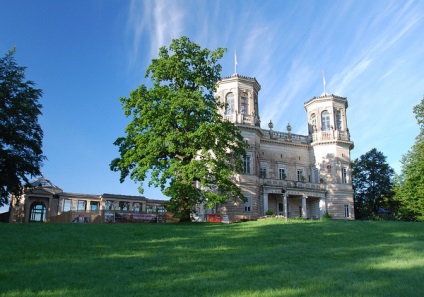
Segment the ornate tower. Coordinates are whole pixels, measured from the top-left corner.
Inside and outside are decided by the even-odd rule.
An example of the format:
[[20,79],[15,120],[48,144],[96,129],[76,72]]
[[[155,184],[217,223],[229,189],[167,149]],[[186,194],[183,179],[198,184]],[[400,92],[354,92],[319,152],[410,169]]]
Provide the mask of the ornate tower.
[[246,156],[243,161],[244,163],[244,173],[237,177],[239,186],[247,199],[246,203],[234,202],[233,204],[228,203],[219,211],[245,216],[251,216],[258,217],[263,215],[263,204],[261,197],[259,175],[260,166],[259,159],[259,152],[261,144],[261,138],[263,134],[260,125],[258,102],[258,94],[261,87],[255,78],[233,74],[232,76],[221,79],[217,84],[217,89],[215,95],[219,101],[226,105],[219,111],[225,119],[233,123],[238,127],[245,141],[249,146],[246,150]]
[[241,124],[255,126],[260,126],[258,103],[258,93],[261,87],[255,78],[251,78],[236,74],[222,79],[217,83],[217,88],[216,95],[222,103],[225,103],[225,107],[221,111],[222,115],[228,120],[236,124]]
[[310,153],[310,160],[315,164],[311,164],[314,169],[314,174],[321,182],[326,184],[327,188],[327,209],[334,218],[343,218],[347,217],[354,218],[353,207],[353,193],[351,180],[350,159],[350,150],[354,148],[354,143],[350,139],[349,129],[347,124],[346,111],[348,103],[346,98],[324,93],[322,96],[313,98],[304,104],[308,117],[309,139],[311,144]]

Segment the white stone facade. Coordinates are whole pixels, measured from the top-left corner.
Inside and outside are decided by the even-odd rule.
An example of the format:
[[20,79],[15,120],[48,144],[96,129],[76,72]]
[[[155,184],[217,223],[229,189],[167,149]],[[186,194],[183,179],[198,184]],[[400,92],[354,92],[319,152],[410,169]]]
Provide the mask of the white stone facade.
[[223,205],[218,205],[216,211],[220,213],[248,219],[258,218],[269,212],[291,218],[300,217],[307,219],[322,218],[327,211],[334,219],[354,219],[350,161],[350,151],[353,147],[353,143],[350,139],[346,116],[347,98],[326,94],[316,97],[304,103],[308,120],[308,135],[292,134],[289,124],[286,132],[274,131],[272,121],[268,125],[270,130],[260,129],[259,106],[258,102],[260,86],[256,79],[235,74],[221,80],[217,85],[216,97],[227,105],[221,111],[224,118],[236,124],[239,128],[245,140],[249,145],[245,161],[245,173],[236,177],[237,181],[248,201],[230,201]]

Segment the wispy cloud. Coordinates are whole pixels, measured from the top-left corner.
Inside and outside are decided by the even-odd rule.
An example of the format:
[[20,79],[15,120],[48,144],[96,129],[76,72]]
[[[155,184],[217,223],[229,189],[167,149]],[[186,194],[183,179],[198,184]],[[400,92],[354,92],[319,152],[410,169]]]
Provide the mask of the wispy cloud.
[[339,94],[345,93],[346,89],[355,84],[355,80],[365,72],[372,67],[373,62],[385,56],[384,53],[390,49],[400,44],[403,38],[414,29],[422,17],[414,10],[409,9],[411,2],[408,2],[401,7],[395,2],[387,6],[385,10],[383,11],[371,21],[368,27],[364,27],[361,34],[365,35],[370,34],[369,40],[363,40],[361,44],[356,44],[356,54],[349,58],[353,61],[345,67],[342,71],[334,75],[332,83],[335,87],[335,91]]
[[[127,26],[127,34],[131,45],[129,52],[129,66],[134,67],[138,63],[140,55],[149,60],[156,56],[158,50],[161,46],[169,44],[172,39],[180,36],[184,30],[184,20],[185,12],[182,5],[177,1],[153,0],[148,0],[142,1],[132,0],[129,7]],[[148,49],[148,53],[142,53],[140,48]]]
[[365,57],[360,60],[355,61],[351,64],[344,68],[342,72],[335,75],[332,79],[332,85],[335,86],[334,91],[337,94],[344,94],[346,88],[352,86],[354,81],[369,67],[372,62],[372,59],[368,57]]
[[151,54],[156,52],[159,47],[166,45],[170,43],[171,39],[177,38],[181,35],[184,30],[184,21],[185,11],[180,7],[184,7],[176,1],[169,1],[161,0],[163,1],[154,0],[154,7],[153,11],[154,15],[152,32],[153,38],[151,45]]
[[[272,119],[274,123],[279,123],[280,125],[284,125],[288,123],[283,123],[283,118],[286,117],[284,121],[298,120],[290,115],[289,119],[287,110],[291,107],[292,111],[294,107],[301,109],[303,109],[303,98],[299,98],[299,94],[306,88],[307,88],[314,74],[310,68],[298,60],[294,60],[291,65],[290,70],[284,75],[280,77],[278,84],[272,87],[272,90],[267,91],[264,95],[263,100],[266,99],[266,104],[262,103],[264,107],[261,113],[262,113],[264,122],[262,123],[264,128],[268,119]],[[306,119],[306,115],[304,113],[301,120]]]

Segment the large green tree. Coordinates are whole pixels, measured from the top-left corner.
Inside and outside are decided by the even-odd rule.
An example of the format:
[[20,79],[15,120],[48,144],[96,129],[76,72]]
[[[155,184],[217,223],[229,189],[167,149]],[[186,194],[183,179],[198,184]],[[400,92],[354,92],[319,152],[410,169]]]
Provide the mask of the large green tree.
[[400,204],[399,213],[399,217],[404,220],[424,221],[424,97],[418,105],[414,106],[413,111],[420,127],[420,132],[416,139],[414,144],[411,148],[402,158],[401,163],[402,165],[401,172],[397,177],[395,181],[395,198]]
[[40,168],[45,158],[42,153],[42,144],[43,132],[37,118],[41,115],[41,105],[38,101],[42,94],[42,90],[34,88],[34,82],[25,80],[25,71],[26,67],[18,66],[14,57],[15,49],[11,49],[4,57],[0,59],[0,207],[8,203],[9,194],[13,194],[19,196],[22,192],[23,187],[28,181],[28,177],[40,175]]
[[374,148],[353,161],[352,166],[352,183],[354,192],[355,212],[355,217],[358,219],[366,219],[376,216],[379,208],[389,209],[393,211],[395,206],[392,199],[394,193],[392,192],[394,171],[386,161],[386,156],[381,152]]
[[[126,136],[117,139],[114,144],[119,146],[120,157],[113,160],[110,165],[112,170],[121,172],[121,183],[127,176],[136,181],[143,183],[150,171],[151,175],[149,186],[160,186],[164,194],[170,198],[166,206],[169,211],[175,212],[181,221],[189,221],[194,206],[202,202],[211,207],[216,203],[222,203],[231,197],[237,199],[245,199],[233,178],[234,174],[242,171],[242,158],[245,153],[246,145],[237,127],[222,118],[218,111],[224,106],[214,97],[215,86],[220,77],[221,66],[218,62],[226,50],[220,47],[214,51],[204,48],[192,42],[186,36],[173,40],[170,46],[160,48],[158,58],[152,61],[146,72],[146,77],[151,79],[153,86],[149,89],[143,84],[130,93],[130,98],[120,98],[126,116],[133,119],[126,128]],[[142,184],[139,189],[143,192]]]

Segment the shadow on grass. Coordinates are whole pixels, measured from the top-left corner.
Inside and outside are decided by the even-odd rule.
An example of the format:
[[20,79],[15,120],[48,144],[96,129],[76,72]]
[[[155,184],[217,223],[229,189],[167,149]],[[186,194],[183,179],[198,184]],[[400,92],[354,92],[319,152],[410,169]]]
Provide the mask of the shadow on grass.
[[75,296],[79,295],[98,296],[110,295],[137,296],[397,296],[420,296],[424,290],[424,225],[417,223],[387,222],[331,221],[284,222],[279,219],[228,225],[194,224],[92,225],[62,225],[46,224],[0,225],[2,239],[0,246],[5,255],[0,268],[0,296]]

